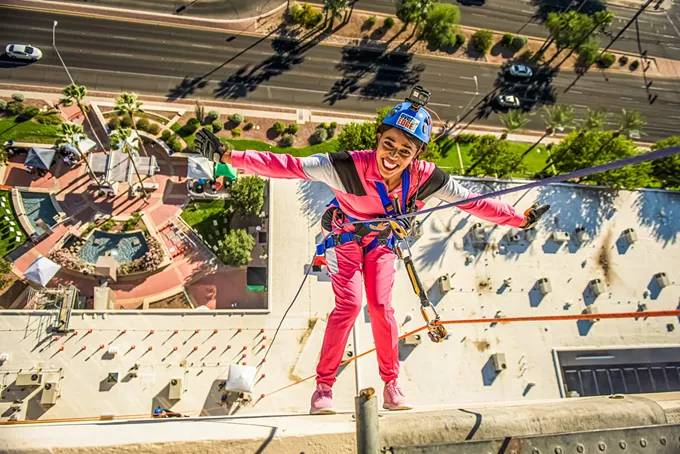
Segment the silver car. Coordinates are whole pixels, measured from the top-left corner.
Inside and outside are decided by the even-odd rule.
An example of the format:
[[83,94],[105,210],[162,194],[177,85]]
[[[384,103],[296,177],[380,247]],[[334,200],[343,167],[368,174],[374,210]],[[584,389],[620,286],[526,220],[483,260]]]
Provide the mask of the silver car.
[[518,98],[516,96],[508,95],[503,95],[498,97],[497,101],[499,105],[503,107],[516,108],[520,106],[520,102]]
[[36,47],[30,45],[16,44],[11,44],[6,47],[5,51],[8,57],[25,60],[36,61],[41,59],[43,55],[42,51]]
[[508,70],[509,74],[516,77],[528,78],[533,75],[532,69],[528,67],[523,65],[511,65]]

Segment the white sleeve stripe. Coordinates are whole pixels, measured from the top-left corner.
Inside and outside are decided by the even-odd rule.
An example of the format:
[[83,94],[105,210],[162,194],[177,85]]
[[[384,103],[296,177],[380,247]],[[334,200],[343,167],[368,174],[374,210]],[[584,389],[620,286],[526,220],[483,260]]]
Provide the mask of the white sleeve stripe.
[[449,178],[445,185],[443,185],[440,189],[433,193],[431,197],[435,197],[444,201],[451,203],[460,201],[465,200],[469,197],[469,190],[461,185],[454,179],[450,175]]
[[305,157],[300,159],[301,165],[303,170],[310,180],[315,181],[320,181],[325,183],[332,188],[341,191],[346,192],[340,179],[330,159],[327,154],[316,154],[311,156]]

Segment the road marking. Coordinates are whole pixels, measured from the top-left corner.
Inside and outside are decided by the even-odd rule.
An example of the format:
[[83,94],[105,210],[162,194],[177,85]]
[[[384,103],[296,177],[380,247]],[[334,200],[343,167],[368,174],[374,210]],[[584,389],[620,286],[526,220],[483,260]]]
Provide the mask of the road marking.
[[474,77],[460,76],[459,77],[460,79],[469,80],[474,80]]
[[572,106],[577,108],[581,108],[586,109],[588,108],[588,106],[582,105],[573,104]]
[[521,12],[531,14],[533,15],[534,13],[534,11],[528,10],[521,10]]
[[213,49],[213,46],[208,45],[196,44],[192,44],[192,47],[205,48],[209,49]]
[[633,101],[633,98],[623,97],[619,97],[620,99],[628,101]]
[[647,87],[643,85],[641,88],[648,88],[649,90],[664,91],[670,92],[674,92],[676,90],[671,89],[656,87]]
[[667,104],[670,106],[676,107],[676,106],[680,107],[680,104],[668,102]]
[[487,17],[486,15],[477,13],[472,13],[473,16],[486,17]]
[[581,94],[584,92],[574,90],[570,90],[571,93],[576,94]]
[[466,91],[464,91],[463,94],[470,95],[477,95],[478,93]]
[[676,36],[670,35],[664,35],[666,34],[662,35],[663,37],[670,38],[676,38]]
[[680,116],[670,116],[670,118],[679,119],[680,119]]
[[43,31],[51,31],[51,29],[49,28],[33,27],[28,27],[32,30]]
[[680,35],[680,31],[675,24],[671,19],[666,10],[665,14],[669,22],[673,27],[678,35],[679,37]]
[[138,40],[138,38],[136,37],[124,36],[114,35],[113,38],[125,40]]

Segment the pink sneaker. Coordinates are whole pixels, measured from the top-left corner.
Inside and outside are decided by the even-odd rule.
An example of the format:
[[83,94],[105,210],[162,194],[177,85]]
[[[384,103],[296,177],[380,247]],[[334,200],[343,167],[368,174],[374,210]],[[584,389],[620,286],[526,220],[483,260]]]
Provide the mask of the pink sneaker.
[[413,408],[411,404],[410,404],[397,383],[397,378],[391,381],[386,383],[383,394],[384,399],[383,408],[391,411],[402,410],[409,410]]
[[313,415],[336,414],[336,410],[333,405],[332,396],[332,391],[330,386],[324,383],[318,383],[316,391],[312,394],[310,414]]

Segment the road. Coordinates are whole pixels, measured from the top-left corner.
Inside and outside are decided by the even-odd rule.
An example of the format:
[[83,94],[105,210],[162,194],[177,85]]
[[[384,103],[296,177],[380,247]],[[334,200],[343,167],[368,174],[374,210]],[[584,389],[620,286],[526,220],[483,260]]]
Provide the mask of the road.
[[[62,56],[78,83],[86,85],[90,90],[127,91],[166,96],[170,99],[185,96],[317,109],[373,113],[377,107],[402,101],[408,87],[418,82],[433,91],[431,105],[443,119],[454,120],[474,96],[473,76],[478,76],[480,93],[472,103],[478,108],[464,119],[463,124],[482,114],[473,124],[500,125],[497,114],[479,102],[499,84],[537,107],[544,103],[557,102],[574,106],[580,116],[588,106],[616,112],[623,108],[641,110],[649,120],[647,140],[657,140],[680,132],[680,80],[654,79],[647,91],[641,77],[591,71],[578,81],[569,92],[563,92],[576,78],[572,71],[566,70],[555,75],[539,73],[534,86],[528,87],[499,78],[496,66],[396,54],[385,56],[378,52],[324,45],[315,45],[290,53],[291,44],[284,41],[241,36],[228,41],[230,34],[45,13],[30,12],[0,7],[6,20],[0,34],[2,42],[28,42],[41,48],[45,55],[41,61],[26,66],[7,61],[0,62],[0,82],[35,85],[64,86],[69,82],[51,45],[53,20],[58,20],[57,43]],[[545,127],[538,115],[528,127],[539,130]],[[648,94],[655,97],[652,105],[648,101]]]
[[[484,1],[468,0],[439,0],[444,3],[451,3],[460,7],[462,25],[489,29],[512,33],[522,33],[532,36],[547,37],[548,35],[537,16],[546,15],[546,11],[552,6],[561,10],[570,4],[569,0],[549,0],[540,2],[541,7],[536,7],[531,0],[488,0]],[[652,4],[638,19],[640,33],[639,42],[635,25],[631,26],[614,45],[613,49],[637,54],[646,49],[650,55],[675,59],[680,59],[680,4],[676,1],[668,13],[655,12]],[[358,0],[355,5],[356,9],[372,11],[387,14],[395,14],[394,0]],[[634,15],[636,10],[629,8],[606,5],[608,10],[614,13],[616,17],[611,27],[612,37],[616,35]],[[602,37],[601,41],[604,46],[610,42],[609,37]],[[599,2],[589,0],[594,6]],[[581,10],[587,10],[588,5]],[[579,2],[574,0],[575,6]]]

